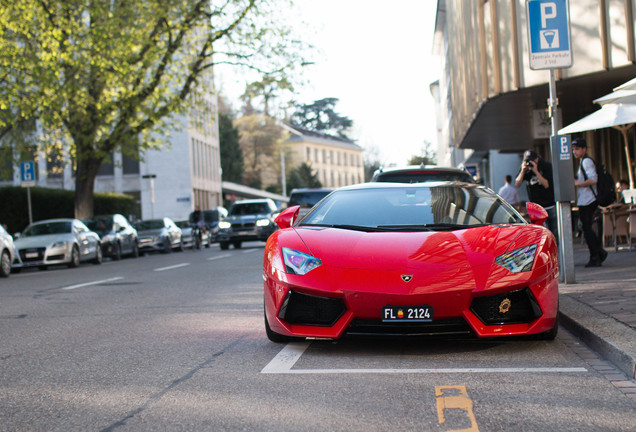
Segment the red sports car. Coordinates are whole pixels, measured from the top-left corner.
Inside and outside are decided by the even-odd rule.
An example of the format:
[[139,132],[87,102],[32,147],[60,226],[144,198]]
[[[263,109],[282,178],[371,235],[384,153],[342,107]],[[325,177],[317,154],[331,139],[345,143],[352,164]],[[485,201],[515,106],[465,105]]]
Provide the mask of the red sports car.
[[535,335],[547,339],[555,339],[558,328],[558,263],[556,239],[543,225],[548,213],[533,202],[527,204],[529,223],[514,209],[490,189],[476,184],[443,182],[420,184],[370,183],[343,188],[332,193],[302,218],[297,221],[298,207],[290,207],[279,215],[276,222],[281,229],[269,237],[265,250],[263,272],[266,333],[271,341],[284,342],[300,337],[339,338],[346,334],[424,335],[476,335],[480,337]]

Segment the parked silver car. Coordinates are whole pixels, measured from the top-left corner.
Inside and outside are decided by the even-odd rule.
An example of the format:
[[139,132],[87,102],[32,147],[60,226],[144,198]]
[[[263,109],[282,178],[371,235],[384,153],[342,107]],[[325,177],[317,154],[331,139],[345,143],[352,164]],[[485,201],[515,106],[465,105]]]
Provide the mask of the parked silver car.
[[182,232],[172,219],[165,217],[161,219],[152,219],[140,221],[134,225],[138,233],[139,241],[139,248],[140,252],[160,251],[163,253],[167,253],[175,249],[182,251],[184,250],[184,245],[182,239]]
[[14,259],[14,244],[12,236],[8,234],[1,224],[0,226],[0,277],[9,277],[11,270],[11,266]]
[[102,249],[99,235],[92,231],[83,223],[79,219],[52,219],[35,222],[31,224],[20,234],[16,234],[15,247],[16,252],[12,268],[15,273],[19,272],[22,268],[37,267],[43,270],[52,265],[64,264],[71,268],[79,266],[81,261],[91,261],[95,264],[102,264]]

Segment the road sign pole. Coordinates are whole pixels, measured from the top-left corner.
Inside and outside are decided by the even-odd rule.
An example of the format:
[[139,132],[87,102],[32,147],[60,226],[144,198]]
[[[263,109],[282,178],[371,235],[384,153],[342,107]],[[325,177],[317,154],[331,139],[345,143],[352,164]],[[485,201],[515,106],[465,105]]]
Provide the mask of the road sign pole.
[[[570,284],[575,284],[575,273],[573,255],[572,220],[571,215],[571,206],[569,201],[556,200],[556,206],[558,223],[559,251],[560,281]],[[558,100],[556,94],[556,87],[555,70],[550,68],[549,97],[548,104],[551,120],[551,147],[555,145],[556,141],[558,124]],[[553,174],[553,179],[559,180],[559,175],[569,175],[572,173],[557,173]],[[556,149],[552,148],[552,156],[559,153]],[[553,168],[557,168],[557,161],[553,159]]]
[[31,187],[27,187],[27,196],[28,208],[29,224],[32,224],[33,220],[32,219],[32,211],[31,194],[30,189],[31,191]]

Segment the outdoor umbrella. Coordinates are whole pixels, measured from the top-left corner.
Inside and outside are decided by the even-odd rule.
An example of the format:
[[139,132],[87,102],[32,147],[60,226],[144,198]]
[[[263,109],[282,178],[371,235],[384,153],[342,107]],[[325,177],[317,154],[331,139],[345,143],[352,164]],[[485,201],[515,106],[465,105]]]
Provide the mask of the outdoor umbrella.
[[619,90],[636,90],[636,78],[633,78],[633,79],[613,89],[616,91]]
[[573,123],[558,131],[559,135],[563,135],[597,129],[612,127],[621,131],[624,139],[625,151],[627,162],[630,188],[634,190],[634,181],[632,171],[632,163],[629,151],[627,130],[636,122],[636,104],[610,103],[605,103],[601,109]]
[[615,90],[613,92],[594,100],[594,102],[602,106],[609,103],[634,104],[636,104],[636,90]]

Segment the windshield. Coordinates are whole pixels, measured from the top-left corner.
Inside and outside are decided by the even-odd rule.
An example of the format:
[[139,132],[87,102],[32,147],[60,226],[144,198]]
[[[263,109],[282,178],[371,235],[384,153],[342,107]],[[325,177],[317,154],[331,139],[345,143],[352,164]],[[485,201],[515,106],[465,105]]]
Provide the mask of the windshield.
[[253,215],[269,213],[269,209],[266,203],[236,203],[230,208],[229,215],[235,216],[246,215]]
[[305,192],[292,192],[288,204],[289,207],[296,205],[300,205],[302,207],[311,207],[313,206],[330,193],[330,191],[307,191]]
[[110,217],[96,217],[96,218],[85,220],[83,220],[84,224],[90,229],[97,232],[107,232],[113,230],[113,219]]
[[72,223],[69,221],[63,221],[61,222],[50,222],[40,223],[34,224],[30,226],[24,231],[23,236],[27,237],[54,234],[64,234],[72,232]]
[[489,189],[459,185],[427,186],[422,187],[363,189],[348,189],[336,191],[319,204],[306,218],[300,221],[300,226],[326,226],[350,229],[363,228],[404,231],[419,230],[448,230],[495,224],[526,223],[519,214],[508,204]]
[[149,220],[141,221],[134,225],[137,230],[144,230],[159,229],[164,228],[164,224],[163,220],[158,219],[160,220]]

